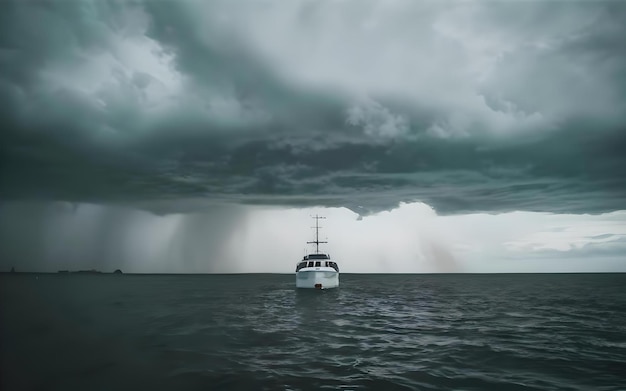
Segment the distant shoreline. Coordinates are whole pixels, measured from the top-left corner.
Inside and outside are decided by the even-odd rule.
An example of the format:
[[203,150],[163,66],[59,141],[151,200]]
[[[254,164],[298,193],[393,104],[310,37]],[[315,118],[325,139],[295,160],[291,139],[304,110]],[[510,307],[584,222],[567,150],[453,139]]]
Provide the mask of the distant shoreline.
[[116,271],[110,272],[104,272],[99,270],[95,270],[76,270],[75,271],[69,270],[60,270],[56,272],[43,272],[21,271],[17,271],[13,270],[9,271],[4,271],[0,272],[0,274],[7,274],[11,275],[18,274],[60,274],[64,275],[69,274],[85,274],[94,275],[125,274],[119,269],[114,270]]

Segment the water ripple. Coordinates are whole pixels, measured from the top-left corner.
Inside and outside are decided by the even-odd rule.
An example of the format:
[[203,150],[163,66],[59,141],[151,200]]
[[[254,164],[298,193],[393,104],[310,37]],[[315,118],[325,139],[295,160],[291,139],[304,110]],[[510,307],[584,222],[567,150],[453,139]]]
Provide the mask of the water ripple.
[[50,389],[91,389],[95,383],[110,389],[136,389],[138,383],[152,389],[230,389],[307,390],[311,389],[438,390],[458,389],[535,390],[617,390],[623,387],[626,356],[626,277],[622,275],[420,276],[342,276],[342,287],[328,291],[301,291],[293,289],[293,276],[249,275],[241,276],[145,276],[60,278],[52,275],[35,281],[2,277],[3,353],[14,358],[2,389],[20,389],[21,376],[29,376],[31,383]]

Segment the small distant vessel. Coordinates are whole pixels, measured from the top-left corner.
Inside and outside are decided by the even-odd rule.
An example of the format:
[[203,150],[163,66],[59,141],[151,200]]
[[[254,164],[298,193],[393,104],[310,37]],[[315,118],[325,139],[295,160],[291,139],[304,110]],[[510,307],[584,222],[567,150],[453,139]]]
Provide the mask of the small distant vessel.
[[319,220],[326,218],[317,215],[312,218],[316,219],[316,232],[315,241],[306,242],[309,244],[315,244],[316,248],[315,252],[304,256],[302,260],[297,263],[296,270],[296,288],[326,289],[339,287],[339,267],[337,263],[331,259],[329,254],[319,252],[319,244],[328,242],[319,240]]

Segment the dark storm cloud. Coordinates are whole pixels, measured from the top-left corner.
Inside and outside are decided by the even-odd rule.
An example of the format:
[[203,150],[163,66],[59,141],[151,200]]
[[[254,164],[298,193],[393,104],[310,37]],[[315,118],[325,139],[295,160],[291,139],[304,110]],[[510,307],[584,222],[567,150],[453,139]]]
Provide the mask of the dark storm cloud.
[[142,2],[77,2],[65,1],[3,2],[0,23],[0,92],[3,129],[0,138],[0,195],[5,199],[33,199],[130,204],[162,213],[200,209],[216,200],[270,204],[345,206],[362,213],[393,208],[401,201],[424,201],[442,213],[521,210],[565,212],[599,212],[625,208],[626,184],[621,174],[626,167],[624,118],[626,111],[626,51],[623,46],[625,6],[617,2],[562,3],[546,2],[488,4],[452,3],[441,6],[402,1],[388,6],[371,2],[316,3]]

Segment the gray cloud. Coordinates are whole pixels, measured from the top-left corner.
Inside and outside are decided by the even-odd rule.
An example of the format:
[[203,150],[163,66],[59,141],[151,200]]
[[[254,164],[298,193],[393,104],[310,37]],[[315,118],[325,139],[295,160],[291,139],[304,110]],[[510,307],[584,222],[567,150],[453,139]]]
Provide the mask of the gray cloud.
[[603,272],[622,272],[624,261],[624,255],[626,251],[626,237],[615,235],[614,239],[604,242],[589,242],[566,250],[546,249],[536,250],[528,249],[523,256],[507,256],[506,259],[511,259],[522,264],[525,262],[531,262],[535,260],[542,260],[556,264],[555,260],[562,264],[557,268],[573,270],[571,265],[580,264],[579,260],[584,260],[585,267],[584,270],[592,271],[597,270],[597,265],[605,263],[602,268]]
[[626,58],[624,46],[626,7],[618,2],[445,3],[307,2],[273,3],[191,2],[75,2],[66,0],[37,2],[6,1],[0,5],[0,116],[4,126],[0,136],[0,196],[4,199],[30,199],[125,204],[163,213],[203,209],[218,201],[288,205],[346,206],[363,214],[395,207],[401,201],[424,201],[443,213],[524,210],[584,213],[623,209],[626,189],[622,173],[626,166],[624,116],[626,112]]

